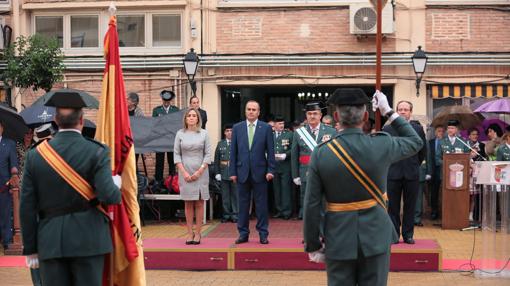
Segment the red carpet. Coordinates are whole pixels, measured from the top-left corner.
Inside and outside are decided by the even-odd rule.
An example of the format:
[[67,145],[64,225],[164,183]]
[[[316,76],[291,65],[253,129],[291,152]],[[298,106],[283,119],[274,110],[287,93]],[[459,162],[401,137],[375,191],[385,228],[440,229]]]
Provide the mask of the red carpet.
[[0,256],[0,267],[26,267],[25,260],[25,256]]
[[[482,267],[482,260],[475,260],[471,261],[471,266],[469,259],[443,259],[443,270],[471,270],[472,268],[479,269]],[[484,266],[486,267],[490,265],[493,270],[499,270],[505,265],[506,261],[496,260],[486,260]],[[510,271],[510,262],[505,269]]]
[[[273,238],[302,238],[303,234],[303,221],[272,219],[269,223],[269,241]],[[229,222],[230,223],[223,223],[219,224],[211,231],[207,235],[207,237],[212,238],[233,238],[234,240],[239,236],[236,225],[237,224]],[[250,220],[250,239],[258,239],[258,234],[255,228],[256,220]]]

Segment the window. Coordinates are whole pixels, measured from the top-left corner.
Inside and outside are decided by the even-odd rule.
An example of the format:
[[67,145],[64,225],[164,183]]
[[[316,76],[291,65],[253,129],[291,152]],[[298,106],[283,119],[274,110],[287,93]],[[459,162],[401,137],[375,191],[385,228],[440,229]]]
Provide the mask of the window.
[[181,30],[180,15],[152,15],[153,44],[154,48],[155,47],[180,46],[181,36]]
[[35,19],[35,28],[36,26],[35,33],[39,34],[49,38],[53,38],[57,39],[60,47],[63,47],[63,16],[37,16]]
[[86,48],[95,47],[99,47],[98,16],[83,16],[71,16],[71,48],[79,48],[88,47]]
[[144,15],[118,15],[117,18],[117,27],[119,38],[119,47],[144,47],[146,42],[145,39],[145,19]]

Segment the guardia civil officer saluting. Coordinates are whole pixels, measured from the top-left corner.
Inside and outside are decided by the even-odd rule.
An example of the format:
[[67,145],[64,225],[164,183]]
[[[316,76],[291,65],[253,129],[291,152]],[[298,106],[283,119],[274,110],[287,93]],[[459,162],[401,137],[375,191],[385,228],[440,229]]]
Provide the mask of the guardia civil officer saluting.
[[337,133],[335,129],[331,127],[321,123],[322,113],[322,109],[319,102],[311,102],[306,105],[306,115],[307,123],[302,127],[295,130],[293,137],[291,151],[291,168],[293,181],[295,184],[300,186],[300,208],[298,216],[298,219],[302,219],[303,213],[303,203],[306,186],[309,160],[312,152],[318,143],[324,142],[329,140]]
[[40,267],[40,272],[43,285],[101,285],[105,253],[112,252],[112,245],[108,217],[98,209],[98,204],[117,204],[121,202],[120,177],[115,176],[113,181],[108,147],[99,142],[83,137],[81,131],[83,124],[83,112],[82,108],[86,106],[79,93],[60,93],[56,92],[45,105],[56,107],[55,121],[60,129],[53,139],[44,141],[33,148],[27,153],[22,182],[20,208],[20,217],[24,251],[29,267],[34,268]]
[[[304,229],[305,251],[309,253],[310,260],[317,262],[325,260],[327,267],[328,285],[368,285],[375,286],[387,284],[391,243],[396,237],[396,232],[386,210],[386,186],[388,169],[392,163],[415,154],[421,149],[423,142],[410,124],[391,109],[385,95],[379,92],[374,95],[373,106],[380,109],[381,114],[385,115],[396,132],[396,136],[381,132],[369,135],[363,133],[362,126],[369,119],[366,109],[369,99],[361,88],[349,89],[345,88],[336,90],[327,102],[335,106],[334,119],[340,123],[342,131],[333,139],[317,146],[312,154],[309,167],[304,209]],[[327,200],[324,227],[324,245],[320,241],[321,202]]]

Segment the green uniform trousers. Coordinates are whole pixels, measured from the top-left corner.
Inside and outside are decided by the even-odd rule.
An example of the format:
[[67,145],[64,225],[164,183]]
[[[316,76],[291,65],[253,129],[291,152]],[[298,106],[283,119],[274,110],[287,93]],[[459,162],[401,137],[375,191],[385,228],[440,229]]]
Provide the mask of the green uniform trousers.
[[276,171],[274,174],[273,183],[274,195],[275,199],[275,203],[277,211],[277,214],[283,217],[290,217],[292,214],[292,180],[290,171],[284,172],[286,171]]
[[96,255],[98,256],[79,257],[59,258],[43,260],[40,263],[40,271],[42,283],[45,286],[49,285],[54,286],[102,286],[102,277],[105,255]]
[[389,269],[390,257],[390,249],[386,253],[370,257],[364,257],[360,249],[358,252],[358,259],[354,260],[336,260],[326,259],[327,276],[328,286],[353,286],[357,285],[362,286],[383,286],[387,285],[387,281]]

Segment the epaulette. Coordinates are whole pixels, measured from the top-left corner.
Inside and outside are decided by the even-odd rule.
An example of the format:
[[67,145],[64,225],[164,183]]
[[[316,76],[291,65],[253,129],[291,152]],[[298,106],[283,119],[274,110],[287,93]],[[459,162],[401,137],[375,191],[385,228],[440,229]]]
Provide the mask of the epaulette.
[[337,137],[339,137],[337,136],[339,135],[335,136],[326,141],[320,143],[315,147],[318,148],[329,142],[330,142]]
[[373,137],[378,136],[392,136],[388,133],[383,131],[377,131],[379,132],[372,133],[369,135]]
[[98,145],[103,148],[107,148],[108,147],[104,144],[94,139],[87,137],[84,136],[85,139]]

